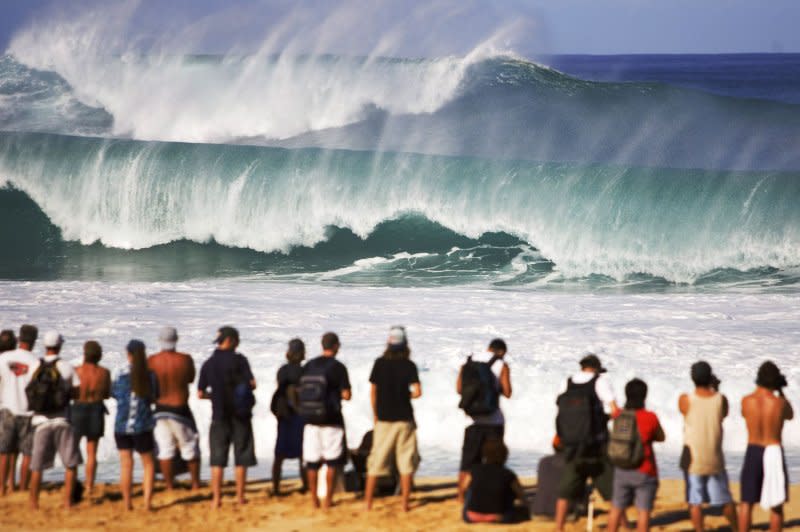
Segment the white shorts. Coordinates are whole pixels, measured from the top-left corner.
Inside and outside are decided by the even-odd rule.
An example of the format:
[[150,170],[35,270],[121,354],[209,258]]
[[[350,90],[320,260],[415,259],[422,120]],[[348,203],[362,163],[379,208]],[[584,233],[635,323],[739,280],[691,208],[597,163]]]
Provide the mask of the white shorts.
[[303,459],[307,467],[314,469],[319,467],[324,463],[330,465],[342,465],[346,456],[344,452],[344,430],[342,427],[330,426],[320,426],[307,424],[304,428],[303,441]]
[[153,434],[158,450],[158,454],[157,458],[160,460],[171,460],[175,456],[177,448],[179,449],[181,458],[186,461],[191,461],[199,458],[199,437],[197,433],[185,424],[169,418],[159,418],[156,423]]

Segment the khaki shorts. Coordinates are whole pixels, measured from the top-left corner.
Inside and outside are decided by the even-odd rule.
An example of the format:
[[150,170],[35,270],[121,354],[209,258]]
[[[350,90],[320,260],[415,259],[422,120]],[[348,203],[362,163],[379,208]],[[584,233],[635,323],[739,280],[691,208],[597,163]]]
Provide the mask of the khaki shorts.
[[419,464],[419,457],[417,448],[416,427],[414,423],[406,421],[390,422],[377,421],[375,425],[373,436],[373,444],[368,459],[368,476],[386,476],[391,475],[396,464],[396,471],[401,475],[414,474]]

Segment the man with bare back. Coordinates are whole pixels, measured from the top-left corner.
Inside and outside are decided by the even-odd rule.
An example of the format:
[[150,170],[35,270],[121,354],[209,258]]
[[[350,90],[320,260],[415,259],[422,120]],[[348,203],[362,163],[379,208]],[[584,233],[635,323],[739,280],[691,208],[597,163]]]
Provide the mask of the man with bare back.
[[173,490],[173,460],[178,452],[187,465],[190,473],[192,490],[199,489],[199,437],[194,418],[188,405],[189,385],[195,380],[195,368],[191,355],[175,351],[178,338],[176,329],[166,326],[160,333],[159,338],[162,350],[148,358],[148,367],[157,376],[159,391],[155,413],[156,424],[154,435],[158,449],[159,465],[168,490]]
[[105,432],[104,419],[107,411],[102,400],[110,398],[111,380],[109,370],[99,365],[102,355],[102,346],[96,341],[89,340],[84,345],[84,363],[75,369],[80,381],[78,396],[71,406],[70,417],[70,422],[78,440],[86,437],[86,484],[87,494],[91,497],[96,477],[98,442]]
[[788,499],[789,480],[786,470],[782,446],[782,431],[784,422],[793,419],[793,409],[781,390],[788,384],[786,380],[774,363],[768,361],[763,363],[759,369],[756,382],[756,390],[742,399],[741,407],[748,431],[748,445],[741,474],[741,498],[739,522],[739,530],[743,532],[750,529],[752,522],[752,506],[757,503],[770,512],[770,531],[783,530],[783,505]]

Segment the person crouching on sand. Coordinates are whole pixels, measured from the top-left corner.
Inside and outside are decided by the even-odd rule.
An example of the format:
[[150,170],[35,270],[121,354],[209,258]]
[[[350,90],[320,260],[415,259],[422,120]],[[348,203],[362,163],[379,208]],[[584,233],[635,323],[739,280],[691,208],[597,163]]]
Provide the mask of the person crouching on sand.
[[372,448],[368,458],[365,497],[367,510],[372,509],[373,495],[378,477],[390,475],[395,465],[400,476],[403,511],[408,511],[413,475],[419,464],[415,423],[411,400],[421,397],[422,391],[416,365],[410,359],[410,353],[405,328],[397,326],[390,330],[387,347],[382,356],[375,361],[370,375],[371,391],[371,402],[375,421]]
[[152,412],[152,405],[157,396],[157,381],[155,375],[147,369],[147,364],[144,343],[134,339],[129,342],[126,349],[129,366],[113,381],[111,395],[117,402],[117,411],[115,423],[115,438],[120,458],[120,485],[126,510],[132,510],[131,494],[132,490],[133,458],[133,451],[137,452],[141,458],[143,469],[143,489],[146,509],[151,510],[154,479],[154,444],[153,431],[155,424]]
[[741,408],[748,430],[748,444],[741,473],[741,500],[739,518],[739,531],[745,532],[750,529],[752,522],[752,506],[757,503],[770,512],[770,531],[778,531],[783,529],[783,505],[788,499],[789,480],[786,472],[785,461],[782,446],[782,433],[784,422],[793,419],[794,413],[791,405],[782,392],[788,382],[774,363],[767,361],[762,364],[758,371],[755,391],[742,399]]

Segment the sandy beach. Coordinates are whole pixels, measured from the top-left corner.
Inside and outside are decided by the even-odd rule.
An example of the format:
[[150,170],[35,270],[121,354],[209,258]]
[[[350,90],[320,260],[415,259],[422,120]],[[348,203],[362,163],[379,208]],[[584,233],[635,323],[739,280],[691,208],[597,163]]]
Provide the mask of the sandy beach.
[[[94,496],[67,512],[61,508],[60,484],[47,484],[42,495],[40,512],[33,513],[28,510],[27,493],[13,493],[0,500],[3,530],[79,529],[154,530],[159,528],[172,530],[229,529],[245,530],[268,527],[272,530],[431,530],[447,531],[487,529],[552,530],[554,521],[538,517],[532,521],[518,525],[464,525],[460,519],[453,478],[423,478],[418,480],[416,490],[412,496],[412,511],[404,515],[400,510],[399,498],[394,497],[378,499],[372,513],[363,512],[363,500],[350,493],[337,496],[337,505],[326,512],[312,512],[309,498],[298,492],[299,482],[285,482],[287,496],[270,497],[271,487],[264,481],[250,482],[247,489],[249,504],[242,506],[233,502],[233,484],[226,484],[224,506],[219,512],[210,509],[210,490],[204,487],[197,493],[180,489],[170,496],[158,483],[152,512],[143,511],[139,485],[135,487],[134,511],[124,512],[118,487],[114,484],[98,485]],[[662,479],[653,520],[653,528],[661,530],[691,530],[683,498],[683,481]],[[800,483],[791,486],[790,502],[785,508],[787,528],[800,527]],[[605,528],[608,505],[600,500],[596,505],[595,528]],[[711,530],[726,526],[724,518],[709,512],[706,516],[706,527]],[[754,525],[763,529],[767,522],[766,515],[759,507],[754,514]],[[523,479],[529,495],[536,492],[536,479]],[[585,518],[568,525],[571,530],[586,530],[586,522]],[[733,491],[738,495],[738,484]]]

